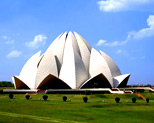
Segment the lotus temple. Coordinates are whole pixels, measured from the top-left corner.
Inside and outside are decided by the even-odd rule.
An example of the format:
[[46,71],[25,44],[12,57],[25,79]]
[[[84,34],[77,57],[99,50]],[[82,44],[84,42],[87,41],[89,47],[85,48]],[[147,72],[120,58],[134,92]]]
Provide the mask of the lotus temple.
[[41,51],[38,52],[31,57],[25,64],[20,72],[19,76],[13,76],[12,78],[16,89],[26,89],[33,90],[40,89],[38,90],[55,89],[88,89],[93,88],[97,89],[104,88],[117,88],[126,87],[130,74],[126,74],[122,75],[118,67],[114,61],[106,54],[102,51],[99,52],[90,46],[86,40],[77,33],[75,31],[73,35],[72,31],[68,33],[66,32],[60,35],[53,41],[44,54],[41,55]]

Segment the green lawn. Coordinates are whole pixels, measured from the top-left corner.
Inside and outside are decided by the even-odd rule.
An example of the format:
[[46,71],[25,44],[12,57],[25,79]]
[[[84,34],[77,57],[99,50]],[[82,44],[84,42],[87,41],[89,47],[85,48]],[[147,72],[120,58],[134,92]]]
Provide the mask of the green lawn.
[[[32,122],[41,123],[47,122],[58,123],[56,122],[65,123],[76,123],[85,122],[90,123],[88,122],[101,123],[99,122],[108,123],[128,123],[132,122],[137,123],[153,123],[154,121],[154,93],[143,93],[142,95],[149,98],[151,102],[147,103],[146,102],[146,101],[140,99],[134,94],[120,94],[122,95],[115,94],[93,95],[88,95],[88,102],[84,103],[82,99],[85,95],[66,95],[68,98],[67,102],[63,102],[62,98],[64,95],[56,94],[54,95],[48,95],[48,100],[44,101],[41,94],[39,95],[31,95],[32,99],[28,100],[25,99],[25,95],[14,95],[14,99],[9,99],[8,94],[0,95],[0,123],[12,122],[12,123],[16,122],[29,123],[34,123]],[[120,97],[120,103],[116,103],[115,101],[115,97]],[[132,103],[131,98],[134,98],[132,97],[136,97],[137,99],[136,103]]]

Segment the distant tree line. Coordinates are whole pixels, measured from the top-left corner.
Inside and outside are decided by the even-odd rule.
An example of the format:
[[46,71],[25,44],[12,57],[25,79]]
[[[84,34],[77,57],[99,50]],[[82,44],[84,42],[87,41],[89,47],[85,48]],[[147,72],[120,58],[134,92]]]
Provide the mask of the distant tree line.
[[6,81],[0,81],[0,87],[14,87],[14,84],[12,82]]
[[144,85],[140,85],[134,84],[136,85],[127,85],[127,87],[154,87],[154,85],[148,84]]

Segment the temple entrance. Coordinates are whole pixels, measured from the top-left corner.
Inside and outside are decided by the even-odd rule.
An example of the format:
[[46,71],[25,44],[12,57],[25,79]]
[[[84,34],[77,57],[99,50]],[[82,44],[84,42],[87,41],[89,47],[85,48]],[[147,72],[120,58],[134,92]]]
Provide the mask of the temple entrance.
[[47,76],[41,83],[38,87],[37,89],[45,90],[48,89],[71,89],[67,84],[58,78],[50,74],[50,75]]
[[96,76],[90,80],[86,83],[81,86],[81,89],[86,88],[111,88],[111,86],[107,79],[106,78],[103,74],[100,74]]

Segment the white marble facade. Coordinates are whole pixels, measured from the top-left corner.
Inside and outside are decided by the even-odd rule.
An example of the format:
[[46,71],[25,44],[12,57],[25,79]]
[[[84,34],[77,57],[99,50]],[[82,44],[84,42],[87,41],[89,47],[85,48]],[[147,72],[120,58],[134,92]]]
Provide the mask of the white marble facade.
[[[73,89],[77,89],[82,88],[82,85],[88,85],[87,88],[92,88],[89,83],[93,78],[93,77],[97,78],[100,74],[106,79],[99,79],[99,83],[107,83],[113,88],[119,87],[121,85],[126,85],[129,78],[130,74],[121,75],[121,73],[119,69],[115,63],[108,55],[101,51],[99,52],[97,51],[88,44],[85,39],[82,38],[78,33],[74,32],[74,36],[72,32],[66,33],[68,32],[65,32],[58,36],[51,44],[44,54],[42,54],[42,56],[40,51],[31,57],[26,63],[23,67],[19,76],[16,76],[12,77],[16,89],[41,89],[41,85],[42,86],[46,89],[54,89],[54,87],[61,89],[69,88]],[[99,84],[98,87],[96,88],[99,88]],[[98,79],[96,82],[97,83]]]

